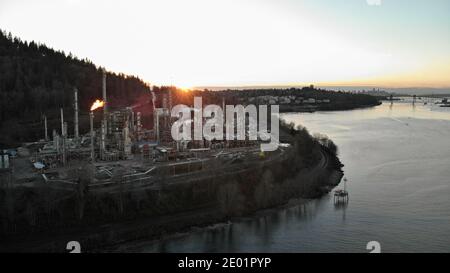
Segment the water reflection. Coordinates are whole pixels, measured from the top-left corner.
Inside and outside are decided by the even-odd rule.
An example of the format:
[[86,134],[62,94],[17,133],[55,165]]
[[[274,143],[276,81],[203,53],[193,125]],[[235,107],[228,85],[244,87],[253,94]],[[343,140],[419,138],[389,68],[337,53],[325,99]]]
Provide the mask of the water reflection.
[[[259,212],[257,216],[245,218],[238,218],[229,223],[216,225],[203,228],[194,228],[190,233],[172,236],[156,241],[130,245],[121,247],[119,251],[144,252],[215,252],[264,251],[271,251],[275,241],[279,238],[280,234],[291,232],[292,228],[297,227],[299,223],[306,226],[316,218],[324,208],[328,208],[333,198],[327,194],[324,198],[280,209],[275,209]],[[335,209],[345,209],[340,206]]]
[[342,221],[345,222],[346,218],[346,212],[348,205],[348,201],[346,202],[335,202],[334,205],[335,211],[342,211]]

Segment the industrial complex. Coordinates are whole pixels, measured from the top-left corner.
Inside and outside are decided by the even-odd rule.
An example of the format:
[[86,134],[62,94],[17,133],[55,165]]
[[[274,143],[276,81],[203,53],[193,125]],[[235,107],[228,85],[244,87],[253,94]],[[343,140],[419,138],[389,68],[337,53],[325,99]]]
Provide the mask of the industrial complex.
[[[106,73],[103,73],[102,86],[102,100],[96,100],[91,106],[89,116],[90,126],[87,132],[80,132],[79,120],[78,89],[73,89],[73,132],[68,132],[68,123],[64,118],[64,108],[60,112],[60,130],[53,129],[51,133],[48,131],[47,118],[43,116],[43,139],[37,142],[27,143],[16,149],[2,150],[1,161],[1,184],[5,187],[28,184],[32,185],[44,183],[48,185],[69,186],[79,184],[79,170],[88,163],[95,167],[88,187],[103,188],[120,181],[128,183],[152,183],[163,174],[170,174],[166,179],[175,177],[179,174],[197,173],[202,170],[207,171],[213,168],[225,168],[237,160],[244,157],[248,160],[269,160],[273,153],[262,153],[259,148],[259,141],[241,140],[191,140],[173,141],[171,134],[171,128],[174,121],[170,110],[173,104],[171,91],[159,94],[151,93],[152,97],[148,107],[152,109],[153,125],[150,129],[143,126],[141,114],[135,106],[113,109],[108,102],[106,83]],[[95,126],[95,117],[101,118],[100,125]],[[156,100],[160,101],[160,108],[155,104]],[[225,98],[221,103],[225,104]]]

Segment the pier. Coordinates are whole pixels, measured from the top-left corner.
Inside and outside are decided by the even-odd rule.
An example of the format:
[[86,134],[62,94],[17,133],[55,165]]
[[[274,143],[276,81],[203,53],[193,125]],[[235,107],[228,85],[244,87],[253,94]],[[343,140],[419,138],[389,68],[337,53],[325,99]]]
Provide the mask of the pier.
[[336,204],[343,203],[347,203],[349,199],[349,195],[347,190],[346,189],[346,184],[347,180],[348,179],[344,178],[344,189],[339,189],[334,192],[334,203]]

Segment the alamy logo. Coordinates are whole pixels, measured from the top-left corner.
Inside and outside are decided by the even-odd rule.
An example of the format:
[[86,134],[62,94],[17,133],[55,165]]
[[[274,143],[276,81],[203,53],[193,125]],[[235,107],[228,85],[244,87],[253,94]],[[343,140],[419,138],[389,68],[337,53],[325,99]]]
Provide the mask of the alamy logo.
[[[179,104],[172,108],[171,113],[171,117],[177,117],[178,119],[172,126],[171,131],[172,137],[175,141],[206,140],[230,140],[228,141],[239,140],[262,141],[260,148],[263,151],[276,151],[279,145],[279,105],[271,105],[270,110],[270,115],[268,115],[268,105],[262,105],[258,106],[254,105],[226,105],[224,109],[217,105],[212,104],[203,107],[201,97],[194,97],[194,108]],[[268,127],[268,118],[270,118],[270,127]]]

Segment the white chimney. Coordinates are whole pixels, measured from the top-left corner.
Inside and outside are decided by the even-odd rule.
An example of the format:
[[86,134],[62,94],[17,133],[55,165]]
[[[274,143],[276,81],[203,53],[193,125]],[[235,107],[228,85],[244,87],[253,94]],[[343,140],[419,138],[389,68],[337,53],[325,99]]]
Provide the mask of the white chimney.
[[91,159],[93,163],[95,160],[94,142],[94,132],[93,123],[94,115],[92,111],[90,113],[90,131],[91,145],[90,143],[91,151]]
[[103,112],[103,118],[105,126],[105,130],[108,131],[107,121],[108,117],[108,106],[106,88],[106,72],[104,68],[103,70],[102,87],[103,103],[104,101]]
[[48,135],[47,120],[46,115],[44,115],[44,123],[45,137],[45,141],[48,141]]
[[79,122],[78,117],[79,113],[78,104],[78,92],[77,88],[74,88],[74,107],[75,111],[74,116],[74,136],[77,140],[79,137]]
[[63,108],[60,108],[61,122],[61,135],[64,135],[64,117]]

